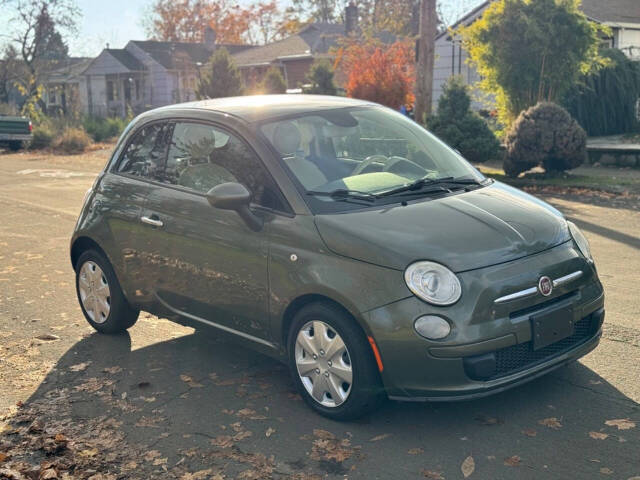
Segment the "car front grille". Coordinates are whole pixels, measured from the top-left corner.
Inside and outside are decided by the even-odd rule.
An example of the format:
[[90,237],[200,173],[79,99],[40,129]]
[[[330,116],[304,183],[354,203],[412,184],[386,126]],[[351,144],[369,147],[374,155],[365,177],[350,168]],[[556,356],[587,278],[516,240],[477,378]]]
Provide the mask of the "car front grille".
[[[602,311],[597,311],[576,322],[573,335],[538,350],[534,350],[532,341],[518,344],[498,350],[490,354],[486,354],[476,357],[466,357],[465,362],[465,370],[471,379],[484,381],[497,379],[532,367],[550,360],[580,345],[598,333],[603,317]],[[484,374],[479,374],[480,370],[472,368],[474,361],[482,359],[487,360],[487,356],[492,357],[491,360],[495,359],[495,368],[491,369],[491,374],[486,369]]]

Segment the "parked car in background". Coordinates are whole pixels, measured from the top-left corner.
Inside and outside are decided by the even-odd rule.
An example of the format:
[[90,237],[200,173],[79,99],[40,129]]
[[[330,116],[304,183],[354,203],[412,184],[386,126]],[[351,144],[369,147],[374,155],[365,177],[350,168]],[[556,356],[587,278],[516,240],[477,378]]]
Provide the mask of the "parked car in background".
[[0,145],[4,146],[6,145],[11,151],[18,151],[23,147],[25,142],[31,141],[33,128],[30,120],[25,117],[11,116],[0,114]]
[[87,195],[71,241],[71,261],[75,270],[78,299],[86,319],[98,332],[121,332],[135,324],[140,310],[225,331],[288,364],[295,383],[306,402],[319,413],[334,419],[351,419],[372,410],[381,398],[440,401],[476,398],[519,385],[577,359],[598,346],[604,314],[604,294],[585,236],[555,208],[518,190],[485,177],[457,153],[407,117],[376,104],[339,97],[277,95],[220,99],[166,107],[142,114],[127,127],[107,165]]

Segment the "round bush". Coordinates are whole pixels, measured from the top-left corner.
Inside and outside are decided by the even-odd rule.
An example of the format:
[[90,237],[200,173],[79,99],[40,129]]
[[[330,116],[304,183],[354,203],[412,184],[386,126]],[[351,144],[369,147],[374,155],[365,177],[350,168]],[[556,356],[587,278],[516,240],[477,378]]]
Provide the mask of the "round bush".
[[586,133],[564,108],[552,103],[542,102],[524,111],[519,115],[505,139],[506,151],[504,166],[505,173],[514,178],[521,173],[537,166],[542,166],[547,172],[568,170],[580,166],[586,158]]
[[30,143],[30,148],[35,150],[47,148],[51,146],[54,136],[54,132],[49,126],[45,125],[41,125],[35,127],[32,134],[32,139]]
[[75,154],[84,152],[91,143],[91,139],[87,134],[84,129],[78,128],[66,128],[56,144],[56,150],[69,154]]

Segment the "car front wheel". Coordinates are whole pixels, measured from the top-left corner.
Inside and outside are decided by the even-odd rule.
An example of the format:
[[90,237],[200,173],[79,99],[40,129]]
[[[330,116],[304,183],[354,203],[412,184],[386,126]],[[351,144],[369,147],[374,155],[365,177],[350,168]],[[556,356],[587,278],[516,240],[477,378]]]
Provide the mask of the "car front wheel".
[[294,318],[289,334],[288,349],[290,368],[295,383],[299,391],[309,406],[322,415],[337,420],[348,420],[357,418],[375,410],[384,397],[376,364],[373,358],[370,346],[363,333],[352,318],[340,308],[327,302],[308,305],[299,311]]
[[93,328],[102,333],[118,333],[126,330],[135,324],[140,312],[129,305],[123,293],[114,271],[108,260],[100,252],[93,250],[88,250],[81,255],[76,264],[76,287],[78,299],[83,313],[86,319]]

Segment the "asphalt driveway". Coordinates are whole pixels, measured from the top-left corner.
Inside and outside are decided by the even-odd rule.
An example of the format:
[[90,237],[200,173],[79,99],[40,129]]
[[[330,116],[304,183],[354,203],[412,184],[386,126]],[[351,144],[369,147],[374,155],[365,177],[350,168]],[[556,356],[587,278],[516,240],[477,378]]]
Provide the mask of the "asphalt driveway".
[[295,393],[285,367],[224,337],[174,324],[145,314],[126,336],[103,336],[92,332],[77,306],[67,244],[84,194],[108,154],[107,150],[80,157],[51,157],[30,154],[0,155],[0,478],[64,478],[121,479],[176,478],[180,479],[267,478],[315,479],[324,478],[408,479],[585,478],[640,479],[640,293],[640,214],[637,200],[614,202],[595,197],[545,197],[581,227],[589,238],[606,291],[607,327],[600,347],[582,360],[514,390],[481,400],[443,404],[388,403],[372,416],[353,423],[334,423],[312,413]]

